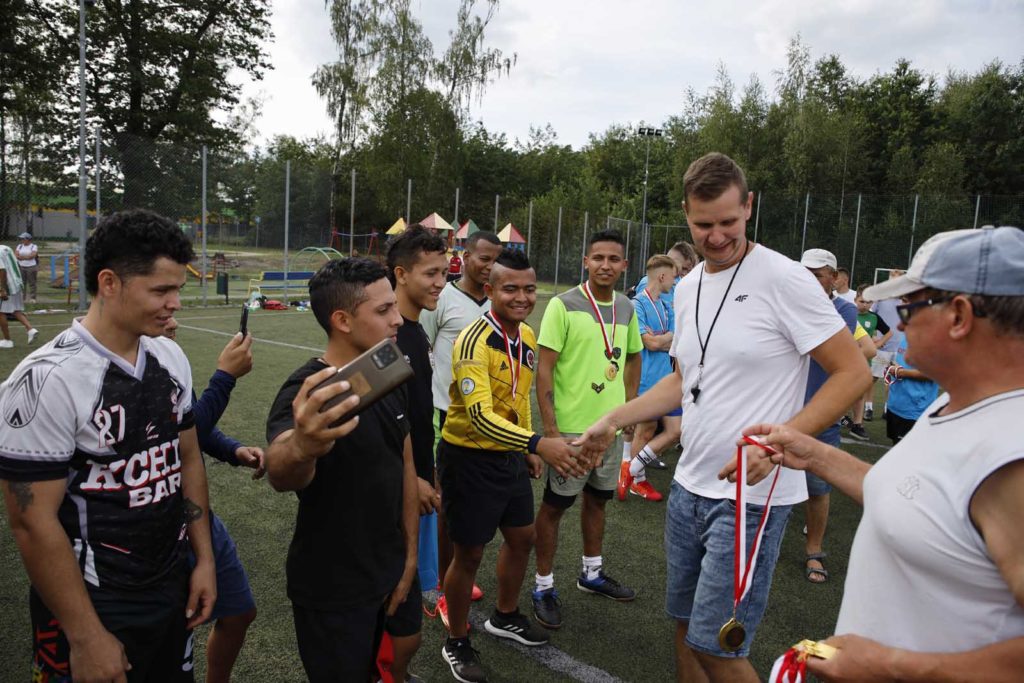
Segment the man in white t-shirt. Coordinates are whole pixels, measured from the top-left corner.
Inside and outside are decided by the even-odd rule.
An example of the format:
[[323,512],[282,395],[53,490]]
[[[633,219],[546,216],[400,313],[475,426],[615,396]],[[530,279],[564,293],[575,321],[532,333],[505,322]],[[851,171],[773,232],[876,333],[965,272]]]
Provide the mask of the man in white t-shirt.
[[1024,451],[1024,280],[1024,233],[1019,228],[988,228],[940,233],[923,243],[906,275],[869,288],[864,295],[877,301],[898,297],[904,301],[897,309],[908,346],[908,360],[948,390],[927,409],[908,434],[873,466],[781,425],[759,424],[744,430],[747,435],[766,435],[766,442],[781,453],[769,459],[817,474],[863,504],[864,512],[853,544],[836,634],[828,642],[839,650],[830,660],[809,659],[808,670],[824,680],[888,681],[1019,680],[1024,669]]
[[[684,176],[684,208],[695,246],[706,260],[680,282],[675,291],[676,333],[672,349],[678,369],[642,396],[605,416],[578,440],[587,454],[603,447],[615,429],[656,417],[683,403],[682,455],[677,466],[668,505],[665,536],[668,565],[666,610],[677,623],[675,648],[678,680],[759,681],[746,657],[764,609],[785,525],[792,505],[807,500],[806,480],[795,472],[782,471],[773,496],[749,591],[734,611],[735,486],[721,480],[718,474],[736,452],[735,441],[752,416],[774,415],[800,432],[815,434],[834,422],[868,385],[869,373],[855,342],[818,282],[799,264],[745,237],[753,201],[742,170],[727,156],[713,152],[692,163]],[[746,534],[750,548],[771,481],[766,481],[747,490]],[[810,356],[830,375],[818,393],[805,406],[803,402]],[[742,624],[746,633],[738,647],[725,647],[719,640],[719,632],[733,618]],[[772,466],[761,461],[750,470],[751,477],[763,477]]]
[[[462,278],[445,286],[438,300],[436,310],[423,310],[419,320],[431,346],[434,365],[432,384],[433,403],[435,411],[435,453],[450,403],[449,390],[453,378],[452,363],[454,346],[459,334],[469,325],[475,322],[490,309],[490,302],[484,291],[484,283],[488,282],[492,266],[503,249],[500,239],[492,232],[478,231],[468,237],[462,259]],[[443,586],[446,572],[453,558],[453,548],[444,525],[444,515],[438,515],[438,568],[439,586]],[[437,604],[437,610],[447,629],[447,604],[442,594]],[[474,585],[473,600],[478,600],[484,595],[479,587]]]
[[849,270],[844,267],[838,267],[836,273],[834,287],[834,295],[852,304],[853,304],[856,297],[856,292],[850,288],[850,275]]

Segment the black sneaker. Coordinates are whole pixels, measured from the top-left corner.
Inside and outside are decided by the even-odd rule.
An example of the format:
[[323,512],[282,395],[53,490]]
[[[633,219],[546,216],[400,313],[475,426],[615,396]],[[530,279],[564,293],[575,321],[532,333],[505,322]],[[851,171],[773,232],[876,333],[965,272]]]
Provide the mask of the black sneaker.
[[549,642],[549,636],[532,624],[526,616],[517,611],[509,615],[504,615],[495,609],[491,617],[485,623],[485,630],[497,637],[508,638],[527,646],[539,646]]
[[862,424],[853,424],[850,429],[850,436],[854,438],[862,441],[866,441],[870,440],[870,438]]
[[668,468],[667,464],[660,458],[656,458],[655,460],[651,462],[648,466],[656,469],[663,470]]
[[473,649],[468,638],[462,639],[456,639],[448,638],[442,648],[442,656],[451,669],[452,674],[455,679],[464,683],[486,683],[485,671],[479,661],[477,651]]
[[553,588],[543,590],[534,590],[532,595],[534,612],[535,617],[540,624],[545,627],[551,629],[556,629],[560,628],[562,624],[561,609],[561,603],[556,590]]
[[866,408],[864,412],[864,416],[863,417],[864,421],[873,421],[873,408]]
[[597,578],[589,580],[582,573],[577,581],[577,585],[578,589],[584,592],[593,593],[619,601],[625,602],[632,601],[635,597],[635,592],[631,589],[622,585],[612,578],[600,570]]
[[851,420],[847,415],[843,415],[840,421],[840,426],[846,428],[850,428],[853,424]]

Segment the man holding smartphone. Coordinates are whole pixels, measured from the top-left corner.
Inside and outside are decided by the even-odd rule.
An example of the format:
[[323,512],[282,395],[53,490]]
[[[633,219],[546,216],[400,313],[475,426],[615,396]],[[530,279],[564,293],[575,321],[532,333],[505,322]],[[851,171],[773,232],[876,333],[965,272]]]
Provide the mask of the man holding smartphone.
[[[429,342],[419,320],[422,311],[435,309],[440,295],[445,286],[445,278],[448,267],[445,242],[442,238],[418,225],[413,225],[392,241],[387,252],[387,267],[394,286],[398,309],[402,316],[402,326],[398,329],[397,344],[413,368],[414,376],[405,383],[408,396],[408,415],[413,456],[417,477],[420,520],[418,557],[419,563],[419,580],[412,590],[418,596],[423,587],[433,588],[437,583],[437,511],[440,506],[440,495],[435,487],[434,466],[434,436],[431,385],[433,360]],[[388,621],[386,629],[392,640],[394,655],[391,672],[398,683],[409,680],[407,669],[421,642],[422,612],[420,599],[411,599],[403,603]]]
[[[310,308],[328,336],[326,352],[295,371],[280,389],[267,418],[267,465],[270,484],[278,491],[296,491],[299,500],[296,526],[286,562],[287,594],[291,601],[300,657],[310,683],[369,680],[386,619],[407,599],[420,599],[414,588],[417,567],[418,491],[409,432],[406,389],[400,386],[353,418],[333,427],[334,423],[359,404],[358,393],[323,411],[326,402],[351,389],[347,380],[316,387],[384,339],[395,338],[402,320],[385,268],[370,259],[350,258],[327,262],[309,281]],[[370,372],[361,375],[372,389],[374,374]]]

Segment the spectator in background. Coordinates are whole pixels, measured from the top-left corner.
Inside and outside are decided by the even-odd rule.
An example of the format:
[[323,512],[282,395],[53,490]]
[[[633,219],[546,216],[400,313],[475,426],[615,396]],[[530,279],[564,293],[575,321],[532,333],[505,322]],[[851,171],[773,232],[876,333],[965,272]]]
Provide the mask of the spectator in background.
[[889,375],[890,382],[886,415],[885,414],[887,435],[895,445],[903,439],[927,408],[938,397],[938,384],[911,364],[907,357],[907,340],[904,334],[897,349]]
[[10,337],[7,314],[11,315],[27,329],[27,341],[30,345],[38,334],[38,330],[33,327],[23,312],[24,307],[23,298],[23,284],[19,267],[13,251],[5,245],[0,245],[0,333],[4,337],[0,344],[0,348],[12,348],[14,344]]
[[33,242],[32,235],[28,232],[24,232],[19,235],[20,243],[14,248],[24,283],[27,303],[36,303],[37,293],[38,247]]
[[[877,365],[883,369],[891,363],[904,334],[899,329],[899,317],[896,311],[899,300],[888,299],[873,303],[870,310],[878,315],[888,326],[893,332],[889,339],[879,349],[874,360],[873,371],[877,372]],[[898,269],[892,269],[888,278],[891,280],[903,276],[905,271]],[[865,415],[873,415],[873,401],[869,399],[865,404]],[[888,386],[883,383],[883,411],[887,400],[888,392]]]
[[458,250],[454,250],[448,264],[448,269],[447,282],[453,282],[461,278],[463,263]]
[[[871,310],[871,302],[863,298],[863,292],[869,285],[863,284],[858,287],[855,302],[858,308],[858,322],[868,334],[877,349],[884,347],[891,337],[893,332],[884,319]],[[873,382],[862,399],[854,407],[852,424],[859,424],[873,419],[873,409],[868,409],[872,404],[874,388]],[[877,379],[882,377],[888,362],[883,363],[877,360],[878,356],[876,350],[876,356],[871,361],[873,378]]]
[[838,297],[852,304],[854,301],[856,294],[850,287],[850,275],[848,270],[844,267],[839,267],[836,272],[834,294]]

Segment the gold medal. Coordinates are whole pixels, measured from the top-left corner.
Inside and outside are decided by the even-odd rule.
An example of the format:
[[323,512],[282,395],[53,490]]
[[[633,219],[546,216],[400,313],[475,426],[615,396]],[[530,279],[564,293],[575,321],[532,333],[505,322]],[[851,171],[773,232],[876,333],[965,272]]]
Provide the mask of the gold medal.
[[606,369],[605,376],[608,381],[614,381],[617,376],[619,370],[618,363],[612,362]]
[[733,617],[721,627],[718,637],[718,641],[721,648],[728,653],[737,652],[744,644],[746,638],[745,627]]

